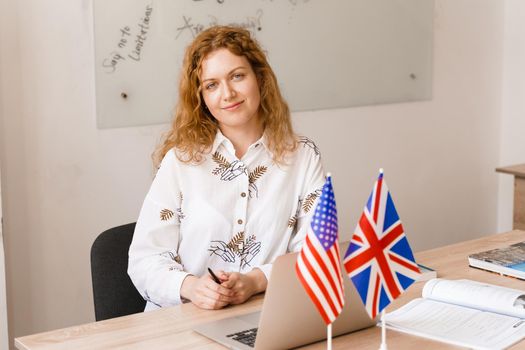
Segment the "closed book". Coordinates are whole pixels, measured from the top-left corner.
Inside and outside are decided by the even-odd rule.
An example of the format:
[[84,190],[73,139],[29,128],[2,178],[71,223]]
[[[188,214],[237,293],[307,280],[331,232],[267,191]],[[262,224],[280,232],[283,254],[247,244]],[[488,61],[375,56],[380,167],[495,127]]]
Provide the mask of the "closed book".
[[418,269],[419,267],[421,273],[420,276],[417,281],[427,281],[434,278],[437,278],[437,272],[433,269],[424,265],[418,263]]
[[525,242],[520,242],[506,247],[495,249],[469,255],[468,260],[470,266],[498,273],[504,275],[513,277],[525,280]]

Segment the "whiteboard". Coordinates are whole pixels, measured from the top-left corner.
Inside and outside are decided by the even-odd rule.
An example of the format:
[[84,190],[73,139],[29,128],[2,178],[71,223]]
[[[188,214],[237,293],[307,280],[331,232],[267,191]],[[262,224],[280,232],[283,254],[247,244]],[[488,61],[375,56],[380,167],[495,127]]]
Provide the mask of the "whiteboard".
[[185,48],[200,31],[214,24],[235,24],[247,28],[262,45],[277,76],[284,96],[293,111],[311,110],[430,99],[432,94],[433,0],[171,0],[94,0],[95,62],[97,126],[103,128],[165,123],[170,120],[177,100],[178,78]]

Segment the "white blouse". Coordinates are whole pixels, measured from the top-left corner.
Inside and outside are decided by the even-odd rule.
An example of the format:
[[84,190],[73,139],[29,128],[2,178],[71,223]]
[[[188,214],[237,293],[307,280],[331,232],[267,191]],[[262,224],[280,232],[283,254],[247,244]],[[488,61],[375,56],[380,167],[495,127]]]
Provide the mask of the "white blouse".
[[174,148],[166,154],[146,197],[138,219],[132,243],[130,247],[128,273],[137,289],[148,302],[145,310],[181,303],[180,289],[183,281],[188,274],[202,277],[210,266],[213,270],[235,271],[246,273],[258,267],[269,280],[271,264],[278,255],[300,250],[315,203],[322,190],[324,179],[319,150],[310,139],[301,137],[296,151],[287,158],[286,165],[279,165],[273,162],[264,136],[249,147],[242,159],[237,159],[233,145],[222,133],[218,132],[210,153],[197,165],[184,163],[177,159]]

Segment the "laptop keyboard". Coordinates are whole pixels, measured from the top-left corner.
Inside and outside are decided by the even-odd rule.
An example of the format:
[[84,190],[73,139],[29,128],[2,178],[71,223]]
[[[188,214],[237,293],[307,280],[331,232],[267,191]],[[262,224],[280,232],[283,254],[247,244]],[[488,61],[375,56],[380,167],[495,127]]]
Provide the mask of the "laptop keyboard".
[[253,347],[254,347],[257,333],[257,328],[252,328],[254,329],[250,329],[242,331],[227,335],[227,337],[229,337],[234,340],[238,341],[248,346]]

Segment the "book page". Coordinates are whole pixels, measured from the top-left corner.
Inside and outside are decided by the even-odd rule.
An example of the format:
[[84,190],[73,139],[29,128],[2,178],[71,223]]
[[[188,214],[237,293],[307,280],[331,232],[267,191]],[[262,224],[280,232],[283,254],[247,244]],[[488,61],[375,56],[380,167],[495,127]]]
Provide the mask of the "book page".
[[487,311],[499,313],[522,318],[525,318],[525,293],[519,290],[487,284],[469,280],[454,280],[434,279],[427,282],[424,286],[422,294],[423,298],[446,302]]
[[525,321],[515,317],[486,312],[427,299],[420,298],[412,301],[401,308],[386,315],[386,324],[389,328],[461,346],[479,349],[503,349],[519,341],[525,337]]

